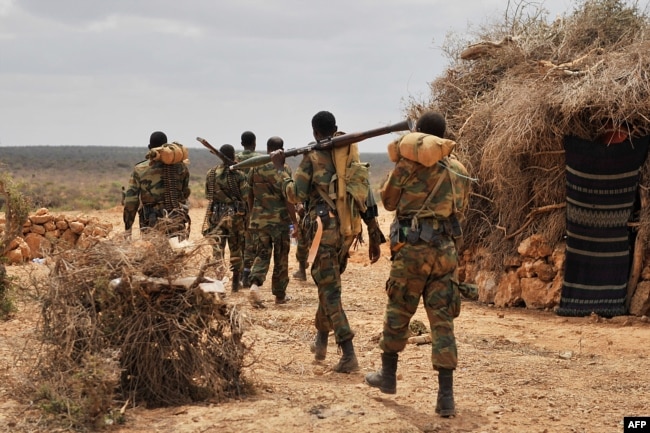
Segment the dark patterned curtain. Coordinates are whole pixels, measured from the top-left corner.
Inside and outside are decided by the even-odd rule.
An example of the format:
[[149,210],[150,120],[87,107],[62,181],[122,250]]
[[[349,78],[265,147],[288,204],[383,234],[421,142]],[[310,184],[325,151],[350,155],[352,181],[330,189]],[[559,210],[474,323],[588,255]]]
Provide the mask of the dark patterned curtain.
[[566,152],[566,186],[567,206],[566,210],[567,244],[564,279],[562,288],[560,304],[557,314],[567,316],[585,316],[594,313],[604,317],[610,317],[627,314],[625,303],[631,256],[630,233],[627,224],[635,206],[640,170],[646,158],[650,136],[609,145],[585,140],[575,137],[565,137],[564,144]]

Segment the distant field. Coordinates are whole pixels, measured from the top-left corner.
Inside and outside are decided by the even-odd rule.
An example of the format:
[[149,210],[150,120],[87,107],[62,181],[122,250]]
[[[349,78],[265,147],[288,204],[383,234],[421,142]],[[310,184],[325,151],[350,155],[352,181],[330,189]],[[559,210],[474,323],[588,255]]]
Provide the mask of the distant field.
[[[30,198],[35,208],[46,207],[52,210],[66,211],[73,210],[99,210],[113,207],[120,204],[122,186],[127,186],[133,165],[144,159],[147,148],[79,146],[36,146],[32,147],[0,147],[0,171],[8,172],[22,194]],[[191,200],[195,203],[204,199],[204,184],[206,171],[221,162],[205,148],[190,148],[190,180],[192,192]],[[371,163],[371,185],[376,190],[381,181],[392,166],[386,154],[361,154],[361,160]],[[295,168],[300,161],[300,157],[289,159],[290,165]]]

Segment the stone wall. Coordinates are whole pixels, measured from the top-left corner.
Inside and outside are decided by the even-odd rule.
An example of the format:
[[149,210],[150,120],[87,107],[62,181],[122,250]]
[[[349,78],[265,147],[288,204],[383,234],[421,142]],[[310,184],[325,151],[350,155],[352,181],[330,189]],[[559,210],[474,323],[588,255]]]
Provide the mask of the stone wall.
[[[83,215],[71,216],[50,213],[48,209],[42,208],[29,216],[27,221],[23,226],[22,236],[16,238],[9,242],[8,251],[5,255],[10,264],[16,264],[44,257],[60,249],[66,249],[74,247],[81,248],[87,247],[99,239],[107,238],[112,229],[112,224],[101,221],[97,218]],[[4,234],[5,220],[0,218],[0,237]]]

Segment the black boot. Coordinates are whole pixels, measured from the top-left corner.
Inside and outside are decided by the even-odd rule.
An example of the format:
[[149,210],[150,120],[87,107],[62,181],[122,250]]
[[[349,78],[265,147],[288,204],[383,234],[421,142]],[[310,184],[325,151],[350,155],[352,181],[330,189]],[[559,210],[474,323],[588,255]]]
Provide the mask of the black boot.
[[442,417],[448,417],[456,415],[453,393],[453,369],[444,369],[440,368],[438,374],[438,378],[439,386],[437,399],[437,403],[435,411],[437,413]]
[[307,280],[306,271],[306,262],[302,261],[300,262],[299,263],[299,270],[298,270],[292,274],[293,278],[301,281],[305,281]]
[[232,282],[231,289],[233,293],[238,292],[240,288],[240,274],[238,270],[233,270],[232,278]]
[[318,331],[315,339],[310,346],[311,352],[315,354],[315,360],[320,361],[325,360],[327,351],[328,339],[329,331]]
[[340,373],[349,373],[358,370],[359,367],[357,357],[356,357],[352,341],[352,339],[349,339],[340,344],[343,353],[341,358],[338,363],[334,366],[333,371]]
[[369,385],[373,387],[379,388],[381,392],[389,394],[396,394],[396,373],[398,358],[398,353],[387,353],[385,352],[381,354],[382,366],[381,370],[374,373],[370,373],[365,376],[365,382]]
[[242,283],[243,288],[249,288],[251,287],[250,276],[251,270],[247,268],[244,268],[241,280],[241,285]]

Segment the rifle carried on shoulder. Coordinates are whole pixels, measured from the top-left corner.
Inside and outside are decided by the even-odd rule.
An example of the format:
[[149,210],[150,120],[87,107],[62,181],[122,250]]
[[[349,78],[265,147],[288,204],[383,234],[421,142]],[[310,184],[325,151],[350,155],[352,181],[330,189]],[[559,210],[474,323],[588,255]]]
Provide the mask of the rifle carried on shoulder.
[[231,166],[236,163],[216,148],[211,145],[208,141],[203,138],[199,137],[195,138],[207,148],[213,154],[220,158],[226,165]]
[[[313,142],[304,147],[289,149],[284,152],[285,157],[291,157],[305,154],[315,150],[322,150],[344,146],[370,138],[394,132],[409,130],[414,129],[414,123],[412,119],[408,119],[398,123],[362,132],[352,133],[345,134],[328,138],[317,142]],[[267,163],[271,161],[270,155],[260,155],[243,161],[231,166],[231,169],[241,169],[259,166]]]

